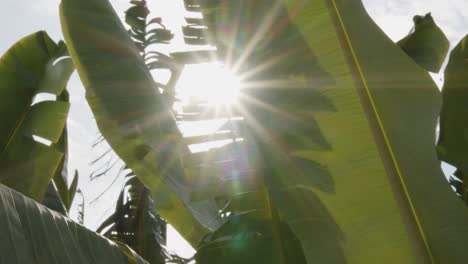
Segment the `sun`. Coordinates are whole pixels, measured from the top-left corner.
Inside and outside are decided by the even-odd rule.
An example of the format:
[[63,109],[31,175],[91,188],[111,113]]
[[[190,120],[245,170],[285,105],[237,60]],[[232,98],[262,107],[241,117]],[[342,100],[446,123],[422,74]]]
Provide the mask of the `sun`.
[[204,102],[209,106],[218,107],[235,105],[237,101],[242,87],[242,80],[235,73],[221,64],[213,63],[205,63],[207,64],[188,65],[186,66],[176,87],[178,97],[183,104],[187,104],[192,101]]

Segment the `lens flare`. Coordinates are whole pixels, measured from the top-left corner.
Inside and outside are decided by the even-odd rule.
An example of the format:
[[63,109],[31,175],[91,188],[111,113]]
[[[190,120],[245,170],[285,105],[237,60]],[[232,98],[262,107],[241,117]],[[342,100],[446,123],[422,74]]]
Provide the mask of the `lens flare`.
[[234,72],[219,64],[209,63],[205,64],[193,65],[187,65],[179,81],[177,89],[178,95],[183,104],[187,104],[193,101],[205,102],[209,106],[230,106],[236,103],[242,86],[242,83],[240,79]]

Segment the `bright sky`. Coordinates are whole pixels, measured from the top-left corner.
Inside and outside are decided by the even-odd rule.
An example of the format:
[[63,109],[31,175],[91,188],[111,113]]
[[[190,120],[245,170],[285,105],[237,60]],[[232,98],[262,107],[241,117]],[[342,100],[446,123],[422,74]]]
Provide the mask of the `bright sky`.
[[[76,74],[75,73],[69,85],[72,106],[68,123],[70,139],[71,169],[78,168],[80,175],[80,186],[84,192],[86,201],[85,224],[93,230],[105,214],[109,214],[122,184],[121,180],[114,183],[107,193],[94,203],[90,204],[112,181],[112,175],[95,181],[90,186],[88,178],[91,172],[88,164],[98,156],[91,147],[98,134],[90,111],[84,98],[84,91]],[[431,12],[434,18],[450,40],[452,47],[468,32],[468,0],[363,0],[370,15],[389,37],[395,41],[400,39],[408,33],[412,26],[412,18],[416,13],[421,15]],[[61,31],[59,22],[58,9],[59,0],[2,0],[0,12],[0,23],[3,27],[0,31],[0,54],[2,54],[19,39],[38,30],[46,30],[53,39],[58,41],[61,37]],[[164,22],[176,35],[170,50],[182,50],[186,48],[182,42],[181,26],[184,22],[184,9],[182,0],[148,0],[152,16],[161,16]],[[194,252],[180,239],[175,237],[173,230],[169,230],[169,247],[183,255],[189,256]],[[110,0],[119,15],[123,16],[123,12],[129,7],[128,0]],[[440,76],[432,76],[440,85],[441,81]],[[105,151],[106,147],[101,146],[98,151]],[[447,166],[446,171],[450,170]]]

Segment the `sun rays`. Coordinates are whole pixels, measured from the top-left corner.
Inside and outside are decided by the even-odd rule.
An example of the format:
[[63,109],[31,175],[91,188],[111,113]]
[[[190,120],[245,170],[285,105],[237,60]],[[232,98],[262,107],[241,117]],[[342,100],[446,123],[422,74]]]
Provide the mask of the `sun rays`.
[[242,85],[241,79],[233,72],[220,64],[214,63],[205,63],[207,64],[191,65],[187,65],[178,84],[177,90],[180,101],[184,104],[189,104],[195,101],[206,103],[208,107],[221,107],[233,105],[237,101]]
[[[265,140],[269,139],[272,131],[268,131],[268,120],[257,120],[262,117],[252,113],[257,110],[275,115],[279,115],[286,119],[294,117],[284,111],[281,107],[274,104],[266,94],[284,89],[294,88],[299,84],[290,79],[288,75],[278,74],[283,61],[297,55],[294,47],[282,46],[276,46],[273,39],[283,37],[284,30],[289,26],[280,1],[274,1],[269,5],[264,5],[265,15],[248,12],[240,14],[235,11],[251,9],[237,6],[221,6],[218,15],[215,19],[217,24],[213,29],[199,24],[211,33],[202,37],[211,45],[216,45],[217,51],[211,50],[206,53],[198,52],[193,54],[209,54],[208,58],[194,58],[200,64],[185,64],[183,73],[177,84],[176,91],[178,101],[175,105],[175,111],[179,121],[179,127],[182,131],[192,152],[202,152],[244,140],[243,130],[232,126],[232,123],[239,123],[241,127],[249,126],[252,132]],[[192,127],[196,124],[197,136],[185,127]],[[248,2],[248,6],[257,4]]]

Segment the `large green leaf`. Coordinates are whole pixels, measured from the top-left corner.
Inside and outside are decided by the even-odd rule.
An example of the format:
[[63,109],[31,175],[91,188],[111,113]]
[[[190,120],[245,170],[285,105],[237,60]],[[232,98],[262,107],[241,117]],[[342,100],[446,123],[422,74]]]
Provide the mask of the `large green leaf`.
[[189,195],[191,180],[185,169],[184,155],[188,154],[188,149],[182,144],[181,137],[170,109],[164,101],[135,45],[107,0],[62,0],[60,9],[62,29],[73,60],[87,93],[87,99],[96,119],[100,131],[118,155],[152,191],[157,211],[192,243],[196,243],[209,229],[213,230],[221,224],[215,218],[218,214],[218,210],[213,201],[190,202]]
[[[248,187],[238,192],[226,194],[231,203],[237,200],[233,213],[266,208],[253,192],[262,188],[245,185],[254,177],[263,177],[281,217],[300,239],[309,263],[463,263],[467,260],[468,211],[451,190],[442,172],[434,150],[435,130],[440,103],[440,96],[437,88],[426,71],[418,66],[373,23],[359,0],[284,0],[274,5],[269,1],[218,1],[218,10],[209,9],[213,19],[209,22],[215,25],[211,32],[220,52],[231,56],[233,65],[241,63],[240,73],[248,73],[250,83],[244,90],[242,107],[248,130],[251,134],[245,141],[258,148],[258,152],[247,159],[257,160],[256,171],[235,176],[233,181],[221,181],[230,184],[231,190],[243,185]],[[220,195],[212,189],[204,189],[207,194]],[[228,173],[221,173],[221,177],[227,178]]]
[[55,212],[54,212],[0,183],[0,244],[1,252],[0,263],[55,263],[59,264],[66,263],[113,263],[121,263],[141,264],[148,263],[124,245],[118,245]]
[[[0,182],[28,196],[40,201],[46,191],[50,180],[55,174],[58,166],[63,159],[63,153],[56,146],[65,126],[69,107],[69,103],[59,99],[55,101],[44,101],[33,104],[34,96],[48,93],[57,96],[62,94],[69,78],[74,69],[71,59],[67,55],[67,49],[64,43],[55,44],[45,32],[41,31],[22,39],[7,51],[0,60],[0,110],[1,114],[0,139]],[[34,136],[45,139],[42,143],[35,139]]]
[[459,195],[468,203],[468,188],[465,176],[468,171],[468,74],[468,36],[464,37],[451,53],[449,62],[445,71],[445,82],[442,91],[443,101],[440,119],[440,135],[437,147],[439,158],[457,168],[456,178],[452,178],[452,182]]

